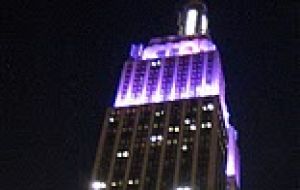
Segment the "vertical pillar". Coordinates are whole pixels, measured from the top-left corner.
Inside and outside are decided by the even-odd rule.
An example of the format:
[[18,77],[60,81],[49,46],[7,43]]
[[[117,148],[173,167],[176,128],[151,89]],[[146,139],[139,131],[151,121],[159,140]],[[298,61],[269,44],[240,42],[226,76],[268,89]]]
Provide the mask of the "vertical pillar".
[[178,185],[178,183],[180,172],[181,155],[182,151],[181,148],[183,139],[184,121],[186,113],[186,103],[184,100],[181,105],[182,106],[181,109],[182,110],[180,118],[180,124],[179,139],[177,149],[175,165],[175,170],[173,183],[173,187],[175,190]]
[[[218,113],[217,115],[218,110],[216,109],[215,108],[212,114],[212,129],[210,138],[211,138],[210,142],[209,155],[208,171],[207,186],[207,190],[215,190],[216,186],[216,165],[217,161],[218,135],[218,130],[219,124]],[[219,107],[217,102],[215,98],[214,100],[214,104],[216,107],[217,108]]]
[[191,82],[192,68],[192,61],[193,63],[192,55],[190,55],[189,58],[188,73],[188,75],[186,83],[186,88],[185,97],[183,98],[187,98],[191,97],[191,89],[190,91],[191,86]]
[[120,139],[122,131],[124,119],[124,116],[126,109],[122,109],[121,112],[120,121],[119,123],[117,132],[113,148],[113,151],[110,165],[108,177],[106,182],[107,186],[107,190],[110,190],[111,188],[111,186],[110,186],[114,171],[115,162],[116,160],[116,156]]
[[143,190],[144,188],[145,181],[147,168],[148,166],[148,162],[150,143],[149,139],[152,133],[152,131],[154,119],[155,105],[151,105],[151,114],[150,118],[151,117],[148,131],[148,135],[146,141],[146,148],[143,160],[143,166],[141,174],[141,182],[139,188],[139,190]]
[[159,162],[159,166],[158,170],[157,179],[156,190],[160,190],[161,183],[163,170],[164,166],[164,162],[166,151],[166,149],[168,134],[169,123],[170,117],[171,103],[167,103],[166,106],[166,110],[164,126],[163,143],[161,149],[160,157]]
[[196,180],[198,166],[198,162],[199,158],[201,155],[199,155],[199,142],[201,126],[202,110],[202,103],[201,99],[198,99],[197,106],[197,110],[196,127],[197,125],[196,132],[194,138],[194,143],[193,150],[194,148],[192,163],[192,169],[191,174],[192,178],[191,179],[191,183],[192,189],[197,189],[196,184]]
[[122,99],[122,93],[124,86],[125,75],[126,73],[127,68],[127,64],[125,63],[123,68],[119,84],[117,95],[115,102],[115,106],[118,105],[120,105],[123,100]]
[[150,68],[150,64],[148,60],[146,63],[147,64],[146,67],[146,71],[144,80],[143,85],[142,92],[141,101],[140,99],[141,103],[145,103],[149,101],[147,98],[148,98],[146,94],[147,92],[147,85],[149,76]]
[[126,167],[124,179],[124,183],[123,190],[125,190],[127,189],[128,181],[129,176],[131,167],[134,154],[133,149],[134,149],[135,141],[137,133],[138,123],[139,125],[139,119],[141,108],[140,106],[136,111],[136,115],[135,117],[133,133],[130,142],[129,153],[129,157],[126,164]]
[[132,100],[133,102],[132,98],[133,98],[132,90],[135,74],[136,66],[138,63],[139,62],[135,61],[131,64],[133,64],[132,69],[130,76],[129,84],[126,95],[126,100],[129,101],[130,106],[133,103]]
[[159,72],[159,76],[157,85],[156,90],[154,97],[154,101],[157,102],[159,102],[163,100],[162,98],[161,91],[162,80],[163,76],[164,66],[165,61],[164,59],[160,59],[162,60],[160,65]]
[[96,157],[94,163],[92,174],[92,179],[93,181],[97,179],[100,171],[99,171],[101,163],[101,156],[103,151],[105,139],[106,139],[106,134],[108,122],[108,118],[110,114],[111,110],[110,108],[108,109],[107,109],[104,121],[102,127],[101,136],[99,140],[97,148]]
[[174,100],[177,98],[176,95],[176,88],[177,84],[176,86],[177,80],[177,71],[179,59],[177,56],[175,59],[175,61],[173,75],[172,86],[171,91],[169,96],[169,100],[173,101]]

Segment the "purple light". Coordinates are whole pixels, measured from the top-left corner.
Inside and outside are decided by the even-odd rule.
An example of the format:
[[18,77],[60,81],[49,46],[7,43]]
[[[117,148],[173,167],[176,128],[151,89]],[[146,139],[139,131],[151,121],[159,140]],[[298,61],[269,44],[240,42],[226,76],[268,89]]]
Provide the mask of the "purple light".
[[143,45],[141,44],[137,45],[133,44],[131,46],[130,56],[136,59],[140,57],[141,57],[143,50]]
[[195,38],[197,39],[189,40],[183,40],[179,42],[173,43],[159,44],[151,45],[147,47],[143,50],[142,57],[143,60],[155,59],[159,58],[158,54],[160,53],[158,52],[165,52],[165,57],[169,57],[172,56],[175,49],[178,50],[178,56],[180,56],[199,53],[201,52],[205,52],[212,51],[216,50],[216,46],[213,44],[211,40],[205,39],[201,39]]
[[[183,40],[175,43],[171,43],[151,45],[147,47],[142,51],[142,45],[138,46],[133,46],[131,53],[136,52],[140,55],[142,55],[142,60],[138,60],[126,63],[122,73],[119,88],[115,102],[115,107],[123,107],[151,103],[155,103],[200,97],[205,97],[219,95],[226,126],[227,128],[229,125],[229,116],[225,102],[225,98],[224,81],[220,62],[216,47],[210,39],[200,39],[196,38],[192,40]],[[212,53],[214,58],[210,64],[207,59],[201,61],[192,62],[189,57],[202,55],[208,57],[208,53]],[[171,69],[168,67],[172,67],[172,78],[168,80],[168,77],[164,75],[164,69]],[[177,49],[178,54],[173,57],[173,61],[168,63],[164,60],[172,58],[170,56],[174,49]],[[158,52],[165,52],[165,57],[159,59]],[[194,72],[195,65],[203,67],[200,71]],[[185,59],[179,60],[178,56],[186,57],[186,63],[181,62]],[[142,66],[145,68],[141,73],[137,68]],[[201,75],[202,77],[195,81],[196,75]],[[137,78],[137,74],[143,76],[144,78]],[[129,70],[127,65],[132,64]],[[184,63],[188,67],[182,67]],[[155,75],[155,81],[153,81],[153,76]],[[170,89],[165,89],[167,85]],[[169,81],[164,84],[162,83],[165,81]],[[182,74],[184,71],[185,75],[181,76]]]
[[[239,171],[239,154],[236,142],[236,132],[229,122],[229,115],[225,101],[225,84],[218,52],[212,41],[208,39],[194,39],[192,40],[184,40],[174,43],[169,42],[165,44],[159,44],[151,45],[143,49],[141,45],[132,47],[131,56],[136,59],[125,63],[120,82],[114,106],[117,107],[123,107],[146,104],[155,103],[200,97],[218,96],[220,101],[224,122],[227,129],[229,143],[228,144],[227,165],[226,172],[227,176],[234,177],[239,185],[240,174]],[[209,60],[209,55],[212,55],[213,58]]]
[[240,186],[240,178],[239,157],[239,153],[238,148],[236,143],[237,139],[237,133],[234,128],[234,127],[230,126],[232,127],[227,128],[228,138],[228,142],[227,149],[228,147],[227,156],[227,164],[226,173],[228,177],[235,177],[238,186]]
[[[173,63],[167,63],[172,65],[173,69],[172,79],[166,85],[171,87],[166,93],[162,86],[162,81],[167,80],[163,73],[165,68],[169,65],[163,60],[168,58],[174,48],[178,50],[178,56],[189,56],[196,55],[201,53],[206,56],[210,52],[216,52],[216,47],[213,42],[207,39],[195,39],[190,41],[184,40],[179,42],[148,46],[141,52],[140,50],[141,46],[132,49],[139,49],[139,54],[142,54],[142,59],[145,61],[139,60],[132,62],[133,66],[129,73],[124,67],[119,88],[115,102],[115,107],[122,107],[152,103],[157,103],[165,101],[172,101],[182,99],[187,99],[197,97],[205,97],[219,95],[222,107],[225,123],[228,128],[229,124],[228,120],[229,116],[225,102],[225,95],[223,75],[222,73],[220,61],[217,52],[212,62],[213,70],[208,77],[208,65],[207,61],[194,63],[193,64],[203,64],[203,69],[199,71],[202,76],[198,81],[192,83],[191,79],[196,77],[197,73],[192,72],[193,67],[192,63],[188,61],[188,69],[186,72],[185,81],[177,81],[178,76],[179,62],[174,59]],[[146,66],[146,70],[142,74],[145,78],[141,82],[143,86],[140,86],[141,92],[138,94],[136,89],[132,89],[136,86],[135,76],[137,64],[143,64]],[[154,68],[158,68],[157,81],[154,86],[155,91],[151,91],[149,95],[149,81],[150,71]],[[159,58],[157,53],[162,51],[166,52],[166,57],[156,61],[154,60]],[[125,84],[125,76],[126,74],[130,76]],[[206,82],[209,77],[211,78],[209,83]],[[153,66],[153,62],[160,63]]]
[[[120,107],[150,103],[155,103],[165,101],[171,101],[181,99],[186,99],[196,97],[203,97],[215,95],[223,95],[219,85],[223,74],[219,72],[220,64],[217,60],[213,62],[214,68],[211,75],[211,84],[206,83],[206,65],[204,69],[200,71],[199,75],[203,75],[202,79],[191,84],[191,78],[198,74],[192,72],[193,64],[189,61],[187,62],[188,66],[184,76],[179,76],[182,69],[182,65],[178,73],[179,65],[179,61],[175,59],[172,63],[167,63],[162,59],[154,62],[150,57],[157,59],[158,58],[156,52],[160,51],[163,47],[167,53],[168,52],[175,47],[179,48],[179,55],[181,56],[185,55],[188,56],[194,53],[199,53],[203,51],[215,51],[215,47],[213,43],[206,39],[197,39],[190,41],[183,41],[175,43],[170,43],[163,45],[157,45],[146,47],[143,53],[143,58],[147,61],[133,61],[129,71],[126,66],[123,70],[115,103],[115,107]],[[172,80],[169,80],[164,74],[164,69],[168,69],[168,67],[172,67],[173,71],[172,76]],[[153,74],[150,74],[150,70],[154,73],[157,68],[155,84],[151,84],[154,81],[149,81]],[[143,63],[146,68],[144,72],[137,73],[136,67],[141,67]],[[163,86],[162,82],[167,80],[170,81],[164,86],[170,86],[171,88],[167,93]],[[136,77],[136,73],[145,77],[141,79]],[[139,84],[143,84],[138,88],[134,88]],[[141,89],[141,93],[137,94],[138,89]],[[154,91],[151,91],[150,86],[153,86]],[[153,62],[160,63],[153,66]],[[194,64],[202,64],[201,62],[193,63]],[[187,47],[190,47],[189,51]],[[128,75],[127,79],[125,75]]]

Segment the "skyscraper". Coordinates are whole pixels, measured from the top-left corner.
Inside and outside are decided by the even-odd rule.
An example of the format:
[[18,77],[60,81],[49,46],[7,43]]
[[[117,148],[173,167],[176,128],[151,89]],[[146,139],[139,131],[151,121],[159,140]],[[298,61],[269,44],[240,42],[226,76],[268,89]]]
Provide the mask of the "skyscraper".
[[193,0],[184,6],[178,17],[179,34],[151,39],[147,46],[139,44],[132,45],[129,59],[125,62],[122,72],[114,106],[108,109],[103,124],[93,171],[91,189],[174,190],[223,190],[228,189],[232,190],[239,189],[239,152],[236,144],[237,138],[237,132],[229,122],[229,115],[225,101],[225,84],[218,50],[209,35],[207,13],[207,8],[203,2]]

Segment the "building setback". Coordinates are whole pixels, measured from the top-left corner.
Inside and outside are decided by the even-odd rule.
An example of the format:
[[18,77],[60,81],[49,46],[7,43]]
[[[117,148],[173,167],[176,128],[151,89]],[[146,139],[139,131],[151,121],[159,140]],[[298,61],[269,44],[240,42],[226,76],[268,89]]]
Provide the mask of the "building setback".
[[175,35],[151,39],[146,47],[140,44],[131,46],[130,56],[124,65],[114,106],[108,109],[103,124],[92,175],[91,189],[154,190],[238,190],[240,185],[239,172],[239,153],[237,145],[237,132],[229,122],[229,115],[225,101],[225,85],[219,53],[216,46],[210,38],[208,29],[207,10],[204,3],[196,0],[186,3],[178,17],[179,33]]

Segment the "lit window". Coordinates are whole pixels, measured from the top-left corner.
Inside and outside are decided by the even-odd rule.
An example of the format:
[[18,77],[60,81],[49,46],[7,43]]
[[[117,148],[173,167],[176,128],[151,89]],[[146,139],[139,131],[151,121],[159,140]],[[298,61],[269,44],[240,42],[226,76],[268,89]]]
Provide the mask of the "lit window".
[[134,182],[134,184],[139,184],[139,179],[135,179]]
[[129,156],[129,152],[128,151],[124,151],[122,155],[123,155],[124,158],[127,158]]
[[158,128],[158,124],[155,123],[153,126],[154,128]]
[[122,157],[122,153],[120,152],[118,152],[117,155],[118,158],[121,158]]
[[161,65],[161,61],[159,60],[157,60],[157,66],[160,66]]
[[116,185],[117,187],[117,183],[115,182],[111,182],[111,186],[115,187]]
[[174,131],[174,132],[178,133],[179,131],[179,126],[175,126]]
[[156,61],[152,61],[151,64],[151,66],[156,67],[157,66]]
[[173,132],[174,130],[174,128],[173,127],[169,127],[169,132]]
[[191,187],[186,186],[184,187],[177,187],[176,190],[191,190]]
[[173,139],[173,144],[177,144],[177,139]]
[[212,127],[212,123],[211,122],[207,122],[206,124],[207,128],[211,128]]
[[117,153],[117,157],[120,158],[128,158],[129,156],[129,152],[127,151],[121,151]]
[[158,137],[157,135],[157,140],[160,141],[163,139],[162,136],[163,135],[159,135]]
[[110,123],[113,123],[114,122],[114,118],[112,117],[110,117],[109,120]]
[[207,104],[207,108],[209,111],[213,111],[214,109],[214,105],[212,103],[208,103],[210,104]]
[[164,115],[164,110],[161,110],[161,115]]
[[134,184],[133,183],[133,180],[129,180],[128,183],[130,185]]
[[172,142],[171,140],[167,140],[167,144],[169,145],[173,143]]
[[188,148],[187,145],[182,145],[182,149],[183,151],[187,151]]
[[150,138],[151,142],[156,142],[156,138],[157,140],[156,136],[151,136]]
[[194,131],[195,129],[196,131],[196,125],[195,124],[191,124],[190,126],[190,130]]
[[212,123],[210,122],[206,122],[201,124],[201,128],[212,128]]
[[212,103],[208,103],[207,105],[202,106],[202,110],[205,111],[213,111],[214,109],[214,105]]
[[151,64],[152,67],[157,67],[161,65],[161,61],[159,60],[155,61],[152,61]]
[[158,117],[159,117],[161,113],[159,112],[155,112],[155,116]]
[[164,140],[163,139],[162,135],[156,135],[158,136],[154,135],[150,137],[150,141],[154,143],[155,142],[160,141]]
[[188,125],[191,123],[191,120],[188,118],[186,118],[184,122],[187,126]]
[[106,188],[106,184],[104,182],[96,181],[92,183],[92,188],[96,190]]

